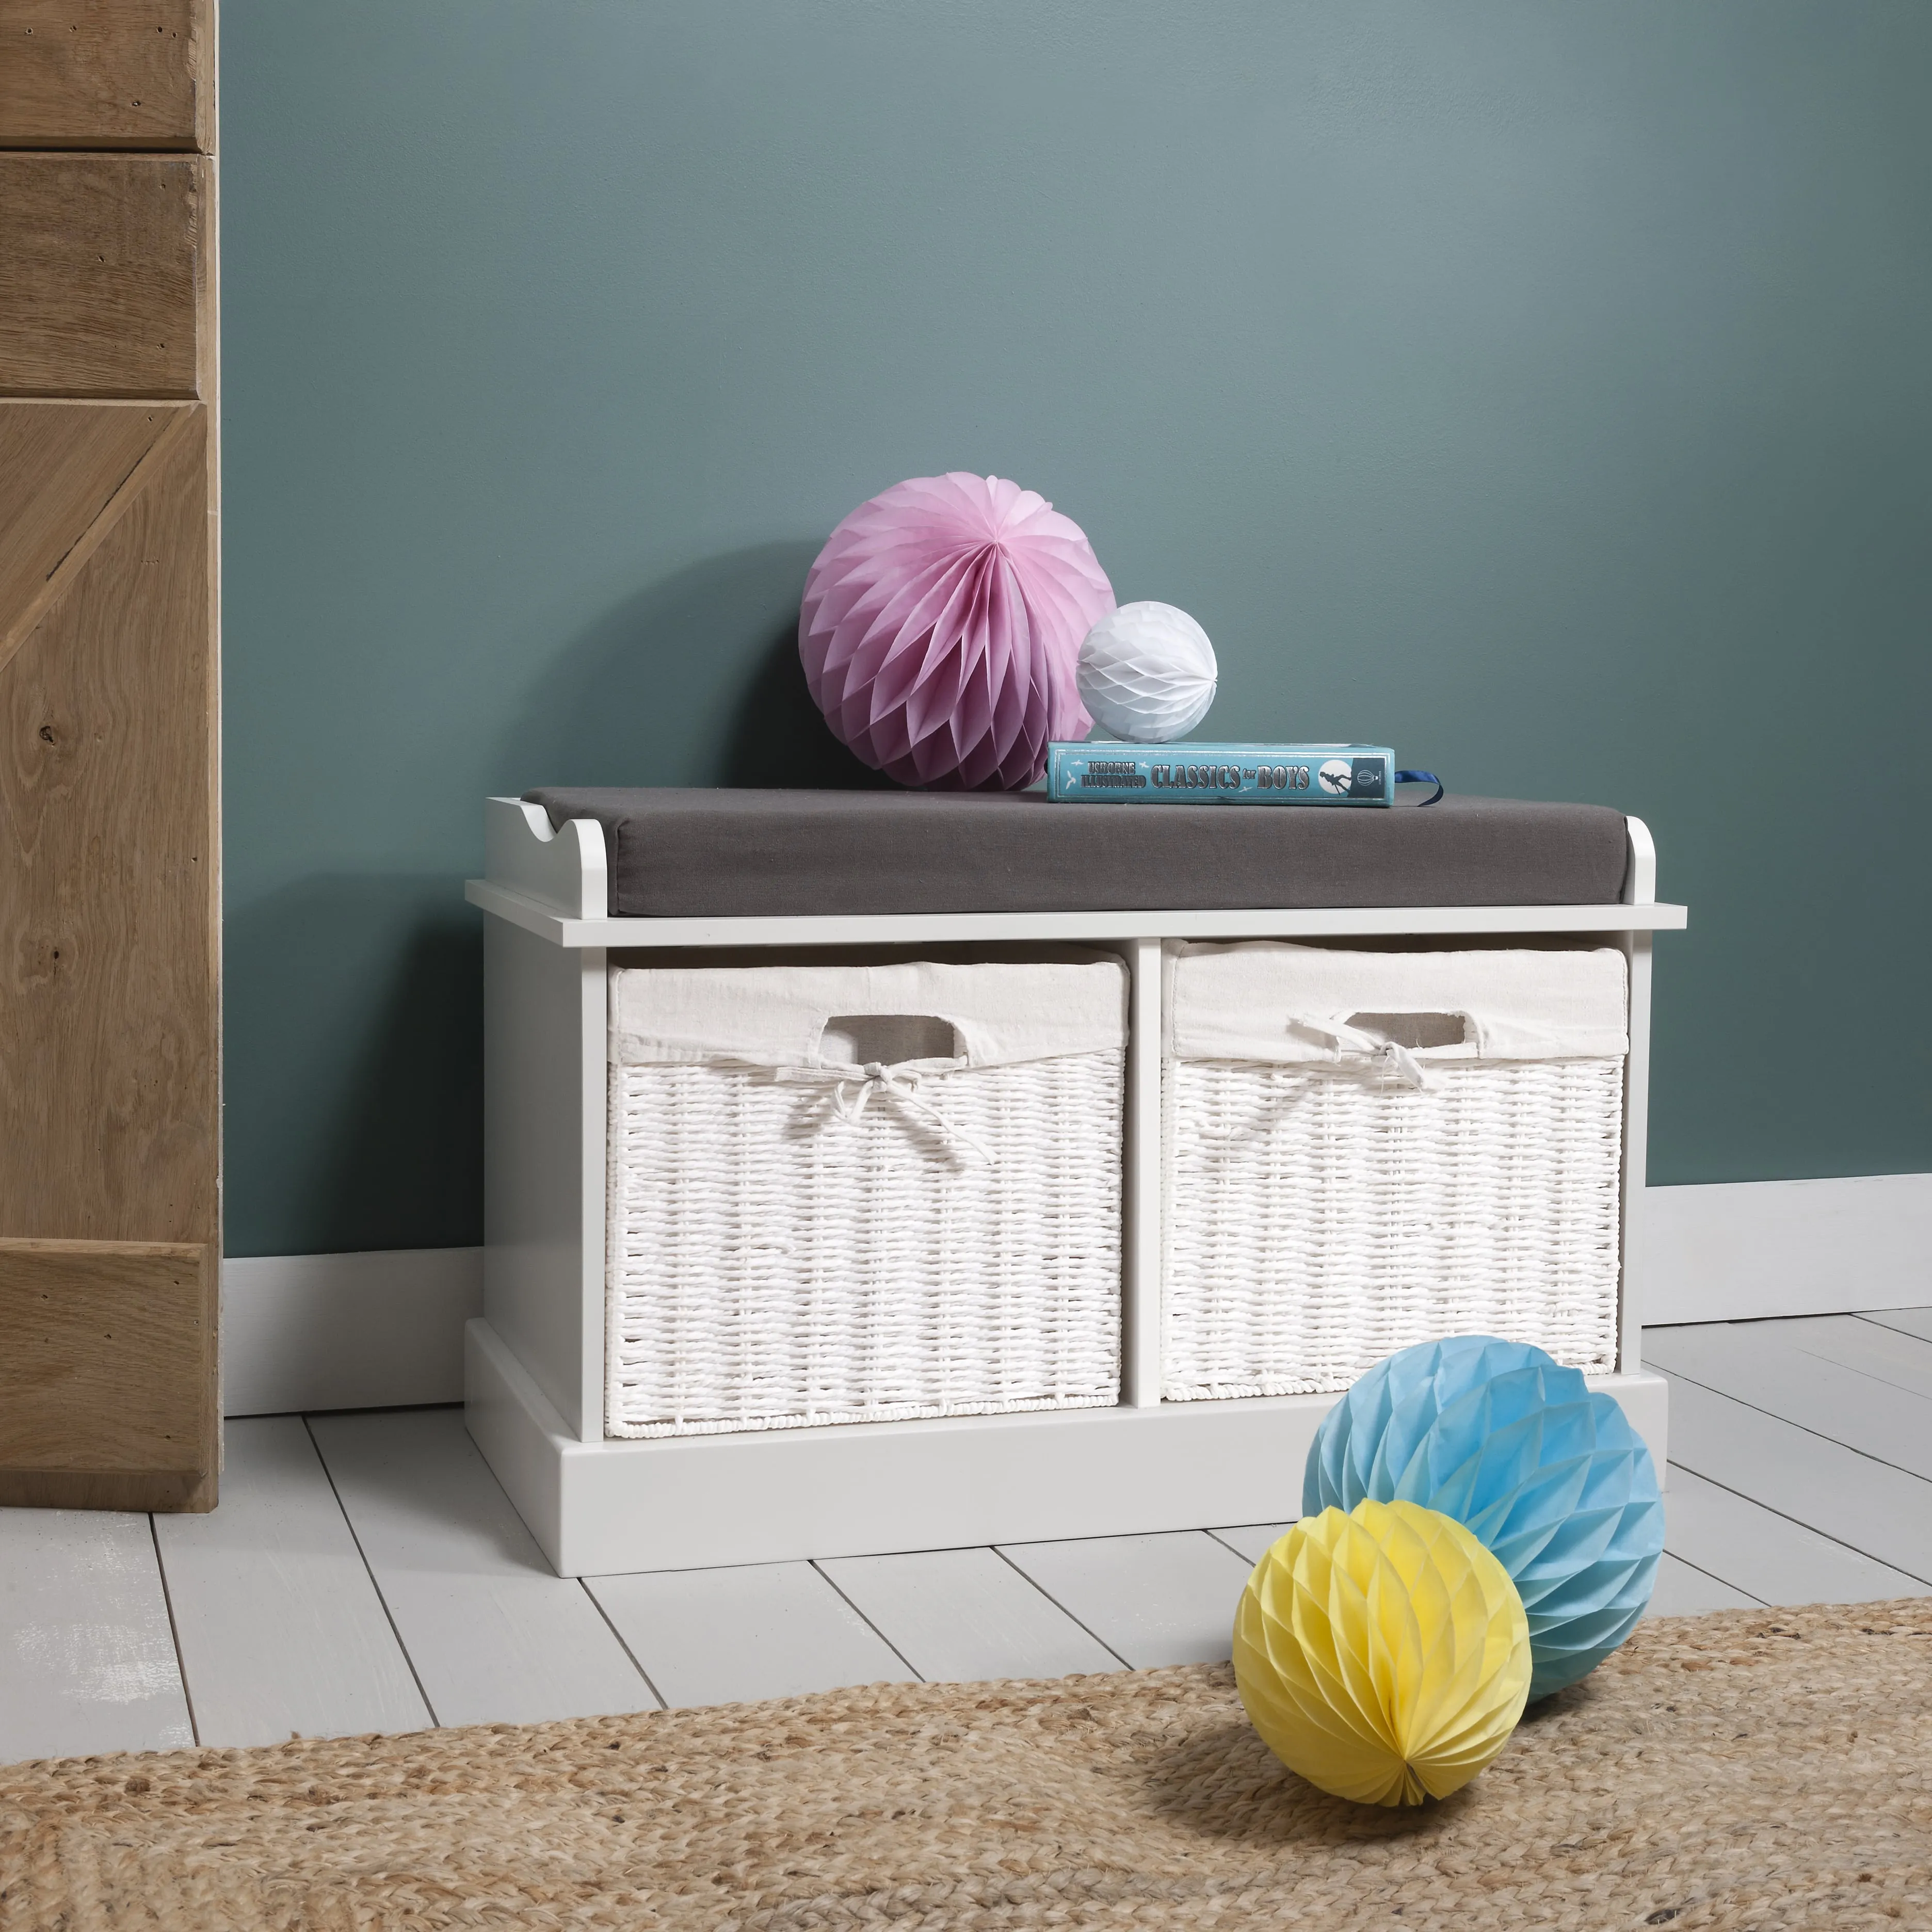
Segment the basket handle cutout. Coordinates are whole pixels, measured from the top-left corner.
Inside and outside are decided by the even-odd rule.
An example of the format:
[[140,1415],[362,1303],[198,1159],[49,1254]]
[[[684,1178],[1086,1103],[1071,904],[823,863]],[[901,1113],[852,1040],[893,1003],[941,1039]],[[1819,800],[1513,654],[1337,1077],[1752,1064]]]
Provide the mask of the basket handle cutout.
[[953,1024],[933,1015],[833,1015],[824,1024],[818,1046],[818,1066],[780,1068],[776,1077],[787,1082],[830,1084],[832,1099],[828,1118],[852,1127],[858,1125],[875,1096],[920,1119],[955,1158],[968,1154],[984,1163],[993,1160],[992,1151],[949,1120],[920,1090],[924,1077],[956,1070],[966,1057]]
[[1359,1012],[1349,1016],[1347,1025],[1384,1043],[1412,1051],[1466,1044],[1470,1036],[1468,1015],[1458,1012]]
[[862,1066],[876,1064],[892,1067],[910,1061],[957,1059],[962,1052],[954,1024],[936,1016],[902,1014],[835,1015],[826,1019],[817,1047],[820,1060]]

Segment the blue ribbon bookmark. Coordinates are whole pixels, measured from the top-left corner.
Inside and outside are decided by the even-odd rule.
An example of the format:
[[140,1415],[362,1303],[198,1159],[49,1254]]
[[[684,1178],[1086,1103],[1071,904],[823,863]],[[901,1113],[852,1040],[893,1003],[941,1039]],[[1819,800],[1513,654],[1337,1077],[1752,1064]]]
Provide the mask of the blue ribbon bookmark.
[[1424,806],[1432,805],[1444,797],[1445,788],[1441,780],[1432,772],[1419,770],[1399,770],[1394,774],[1394,784],[1428,783],[1435,785],[1436,790],[1431,797],[1420,802]]

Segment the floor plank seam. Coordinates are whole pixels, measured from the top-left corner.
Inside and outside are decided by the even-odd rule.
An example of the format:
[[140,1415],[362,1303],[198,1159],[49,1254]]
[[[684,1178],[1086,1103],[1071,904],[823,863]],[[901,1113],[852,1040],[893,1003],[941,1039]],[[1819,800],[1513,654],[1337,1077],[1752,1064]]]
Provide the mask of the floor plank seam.
[[993,1552],[1009,1565],[1029,1586],[1035,1589],[1063,1612],[1108,1654],[1113,1657],[1123,1669],[1130,1670],[1135,1667],[1112,1646],[1106,1643],[1091,1628],[1012,1559],[1000,1546],[992,1545]]
[[1912,1374],[1916,1355],[1922,1352],[1925,1366],[1918,1372],[1932,1367],[1932,1341],[1924,1341],[1899,1329],[1889,1329],[1874,1324],[1880,1335],[1910,1345],[1899,1352],[1898,1362],[1889,1362],[1882,1368],[1871,1368],[1863,1362],[1850,1362],[1826,1352],[1826,1346],[1808,1337],[1778,1337],[1793,1354],[1802,1354],[1807,1362],[1823,1362],[1888,1389],[1896,1389],[1903,1395],[1912,1395],[1922,1402],[1932,1402],[1932,1392],[1912,1382],[1893,1382],[1892,1376]]
[[[1680,1468],[1702,1480],[1746,1503],[1761,1509],[1801,1529],[1807,1531],[1854,1555],[1879,1564],[1932,1588],[1932,1576],[1923,1576],[1888,1557],[1880,1558],[1873,1552],[1832,1533],[1818,1525],[1804,1518],[1794,1516],[1760,1498],[1732,1487],[1725,1482],[1688,1462],[1676,1462],[1673,1458],[1673,1466]],[[1674,1556],[1678,1553],[1674,1550],[1670,1552]],[[1689,1560],[1679,1557],[1680,1562]]]
[[[1920,1472],[1874,1454],[1821,1429],[1816,1428],[1712,1384],[1680,1370],[1663,1370],[1659,1372],[1760,1414],[1873,1462],[1876,1466],[1889,1469],[1932,1488],[1932,1480]],[[1693,1474],[1703,1474],[1688,1462],[1679,1466],[1690,1469]],[[1888,1384],[1878,1383],[1880,1387],[1891,1387]],[[1878,1378],[1866,1377],[1876,1383]]]
[[[1802,1340],[1790,1340],[1784,1345],[1808,1360],[1819,1362],[1844,1372],[1862,1376],[1880,1386],[1932,1405],[1932,1399],[1925,1390],[1908,1382],[1898,1381],[1877,1370],[1842,1360]],[[1914,1339],[1900,1336],[1900,1340]],[[1885,1331],[1896,1335],[1898,1331]]]
[[[1932,1424],[1932,1388],[1925,1385],[1932,1372],[1932,1344],[1906,1332],[1872,1324],[1875,1334],[1886,1338],[1880,1360],[1876,1363],[1855,1352],[1849,1357],[1836,1324],[1856,1317],[1787,1318],[1730,1326],[1749,1331],[1753,1342],[1760,1348],[1768,1341],[1792,1370],[1822,1370],[1826,1378],[1854,1378],[1856,1384],[1870,1383],[1874,1400],[1901,1398],[1917,1420],[1916,1404],[1928,1405],[1922,1420]],[[1674,1350],[1666,1342],[1662,1361],[1652,1365],[1695,1380],[1692,1371],[1670,1366]],[[1705,1330],[1688,1328],[1679,1332],[1692,1337],[1708,1336]],[[1908,1470],[1932,1480],[1932,1471]]]
[[[1216,1529],[1209,1529],[1205,1533],[1246,1564],[1249,1560],[1243,1552],[1230,1543]],[[1236,1526],[1225,1526],[1230,1528],[1239,1527]]]
[[886,1634],[840,1586],[816,1559],[809,1559],[809,1567],[834,1591],[836,1594],[850,1609],[911,1674],[914,1681],[923,1683],[928,1681]]
[[672,1708],[648,1671],[617,1627],[594,1590],[590,1588],[588,1580],[580,1576],[576,1580],[580,1589],[592,1605],[640,1676],[660,1709],[668,1710]]
[[1678,1563],[1709,1580],[1748,1598],[1751,1603],[1762,1607],[1772,1607],[1765,1600],[1739,1584],[1683,1555],[1680,1550],[1670,1547],[1666,1544],[1665,1553]]
[[1887,1321],[1885,1316],[1924,1315],[1932,1314],[1932,1310],[1912,1309],[1855,1313],[1852,1318],[1862,1321],[1889,1334],[1902,1336],[1913,1340],[1924,1341],[1927,1338],[1915,1329],[1899,1327],[1895,1321]]
[[189,1679],[164,1558],[154,1516],[149,1512],[147,1520],[176,1659],[178,1677],[181,1684],[192,1738],[197,1747],[201,1742],[200,1727],[195,1711],[193,1688]]
[[364,1547],[352,1516],[344,1505],[333,1472],[313,1429],[310,1418],[304,1413],[301,1419],[334,1498],[407,1668],[433,1727],[442,1728],[442,1721],[395,1618],[386,1593]]

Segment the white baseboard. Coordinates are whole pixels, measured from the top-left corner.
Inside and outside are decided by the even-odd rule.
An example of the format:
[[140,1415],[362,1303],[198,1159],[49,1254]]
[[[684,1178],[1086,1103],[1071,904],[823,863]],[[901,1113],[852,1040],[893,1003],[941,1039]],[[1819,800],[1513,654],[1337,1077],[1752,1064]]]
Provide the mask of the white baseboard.
[[[1635,1220],[1632,1274],[1647,1324],[1687,1323],[1932,1305],[1932,1173],[1904,1175],[1651,1188]],[[231,1415],[460,1402],[463,1398],[463,1327],[482,1312],[481,1249],[467,1248],[229,1259],[223,1267],[224,1412]]]
[[1632,1274],[1646,1325],[1730,1321],[1932,1305],[1932,1173],[1649,1188],[1633,1230]]
[[482,1250],[470,1247],[226,1259],[223,1264],[221,1335],[224,1413],[230,1416],[460,1402],[464,1397],[463,1335],[465,1322],[482,1312]]

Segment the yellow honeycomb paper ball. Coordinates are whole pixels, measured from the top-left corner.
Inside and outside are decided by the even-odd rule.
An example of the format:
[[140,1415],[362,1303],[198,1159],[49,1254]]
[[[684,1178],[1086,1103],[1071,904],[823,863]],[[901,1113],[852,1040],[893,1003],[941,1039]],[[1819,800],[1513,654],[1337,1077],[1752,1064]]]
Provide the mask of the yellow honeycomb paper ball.
[[1332,1507],[1295,1525],[1264,1553],[1244,1589],[1233,1628],[1233,1659],[1240,1699],[1258,1734],[1285,1765],[1324,1791],[1358,1802],[1393,1806],[1446,1796],[1467,1783],[1501,1753],[1525,1708],[1532,1667],[1527,1618],[1516,1587],[1498,1560],[1460,1522],[1416,1503],[1364,1500],[1348,1514]]

